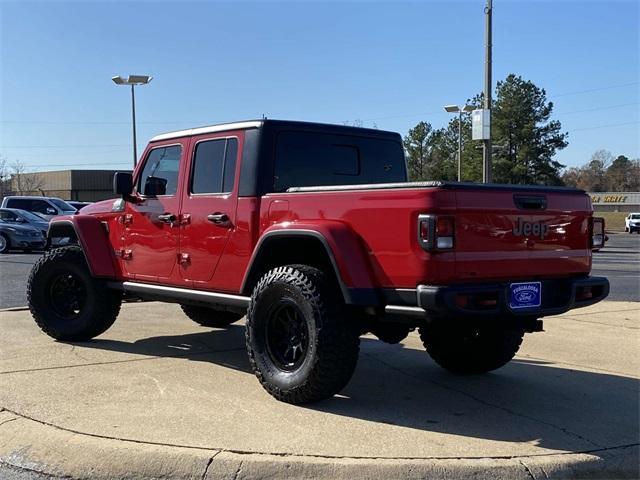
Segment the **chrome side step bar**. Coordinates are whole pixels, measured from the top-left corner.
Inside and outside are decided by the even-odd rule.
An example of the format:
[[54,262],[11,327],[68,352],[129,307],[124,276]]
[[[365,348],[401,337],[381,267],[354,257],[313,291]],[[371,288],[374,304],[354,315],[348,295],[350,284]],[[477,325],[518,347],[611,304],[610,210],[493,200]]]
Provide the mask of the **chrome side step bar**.
[[426,317],[426,312],[423,308],[419,307],[406,306],[394,305],[386,305],[385,308],[385,313],[391,315],[413,316],[420,317]]
[[159,299],[160,300],[179,303],[182,301],[194,301],[222,305],[239,308],[247,308],[250,301],[250,297],[238,295],[213,292],[169,286],[156,285],[126,281],[124,282],[111,282],[108,287],[119,289],[128,292]]
[[[113,282],[109,283],[109,287],[127,292],[141,295],[141,296],[168,302],[192,302],[216,304],[231,307],[246,309],[250,302],[250,297],[239,295],[222,293],[169,286],[149,284],[129,281],[123,282]],[[385,308],[385,314],[390,315],[409,317],[426,317],[426,312],[423,308],[410,306],[392,305],[387,305]]]

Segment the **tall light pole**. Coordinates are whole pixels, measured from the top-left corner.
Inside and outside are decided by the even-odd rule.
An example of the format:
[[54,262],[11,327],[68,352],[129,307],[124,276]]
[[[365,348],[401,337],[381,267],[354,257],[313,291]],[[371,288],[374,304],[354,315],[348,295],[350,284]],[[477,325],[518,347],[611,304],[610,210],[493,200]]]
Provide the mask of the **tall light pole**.
[[491,126],[491,115],[492,67],[492,0],[486,0],[485,13],[485,67],[484,102],[484,109],[489,111],[489,132],[488,137],[483,140],[483,183],[492,183],[491,163],[492,159],[492,144],[490,136]]
[[457,180],[460,182],[462,178],[461,162],[462,148],[462,113],[467,111],[467,113],[472,111],[474,107],[469,105],[466,105],[462,108],[457,105],[446,105],[444,108],[446,112],[453,113],[458,113],[458,138],[457,171],[458,169]]
[[116,76],[112,77],[112,81],[117,85],[131,85],[132,116],[133,132],[133,166],[136,167],[137,163],[137,149],[136,130],[135,107],[135,96],[134,87],[137,85],[143,85],[147,84],[152,80],[153,76],[135,75],[129,75],[127,79],[120,76]]

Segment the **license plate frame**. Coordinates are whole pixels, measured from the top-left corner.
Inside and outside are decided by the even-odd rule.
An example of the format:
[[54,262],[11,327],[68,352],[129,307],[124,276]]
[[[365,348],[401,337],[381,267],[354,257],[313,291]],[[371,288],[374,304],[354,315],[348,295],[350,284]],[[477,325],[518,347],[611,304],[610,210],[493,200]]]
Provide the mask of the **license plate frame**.
[[542,292],[542,284],[539,282],[523,282],[511,283],[509,289],[509,307],[513,309],[539,308],[541,306]]

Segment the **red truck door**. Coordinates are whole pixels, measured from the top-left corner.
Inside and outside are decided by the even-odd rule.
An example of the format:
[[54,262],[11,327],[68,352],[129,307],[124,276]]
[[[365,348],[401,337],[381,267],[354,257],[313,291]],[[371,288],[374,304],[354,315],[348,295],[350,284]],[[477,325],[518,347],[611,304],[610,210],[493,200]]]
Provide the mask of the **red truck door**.
[[181,226],[181,234],[178,258],[182,278],[195,284],[203,286],[213,278],[217,265],[235,225],[237,200],[236,173],[243,136],[243,131],[233,132],[228,131],[193,137],[189,162],[189,174],[184,181],[184,195],[180,218]]
[[182,194],[181,167],[188,149],[188,139],[176,139],[150,146],[145,153],[143,163],[137,171],[136,182],[136,189],[141,200],[137,203],[127,202],[123,222],[123,249],[119,252],[125,271],[136,279],[160,281],[169,279],[176,264],[179,226],[177,221],[180,208],[180,201]]

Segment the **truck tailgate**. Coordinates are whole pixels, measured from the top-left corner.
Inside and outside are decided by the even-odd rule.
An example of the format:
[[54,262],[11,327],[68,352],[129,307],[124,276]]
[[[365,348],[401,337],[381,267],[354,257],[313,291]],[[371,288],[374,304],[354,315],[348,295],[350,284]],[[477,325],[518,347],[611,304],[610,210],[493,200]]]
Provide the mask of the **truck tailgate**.
[[507,189],[456,189],[456,276],[461,280],[501,278],[513,279],[588,274],[591,267],[591,254],[589,220],[592,214],[590,200],[585,193],[552,189],[547,191],[537,188],[529,191],[520,187],[516,191]]

